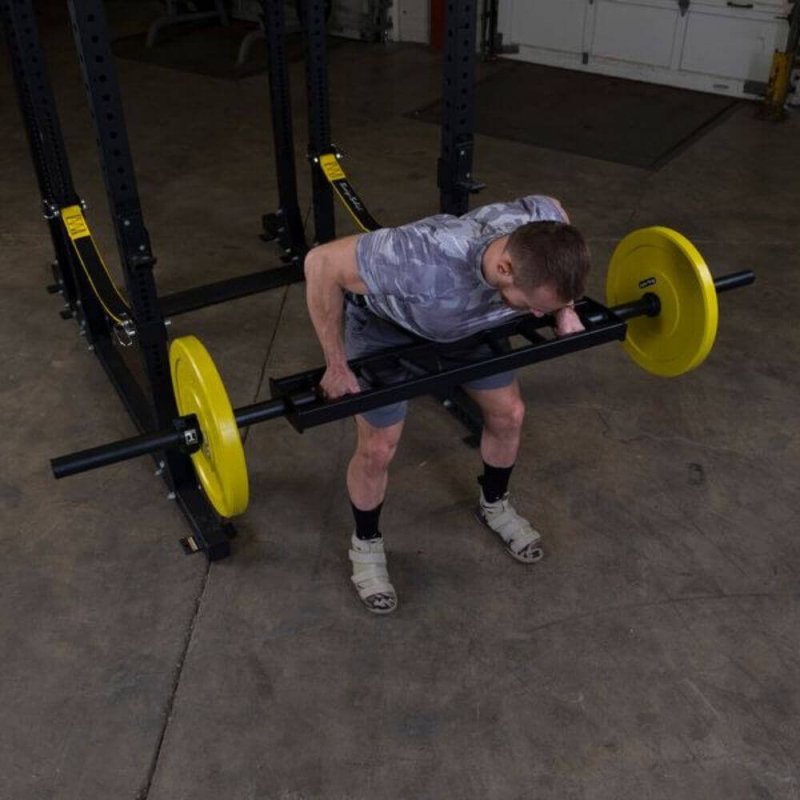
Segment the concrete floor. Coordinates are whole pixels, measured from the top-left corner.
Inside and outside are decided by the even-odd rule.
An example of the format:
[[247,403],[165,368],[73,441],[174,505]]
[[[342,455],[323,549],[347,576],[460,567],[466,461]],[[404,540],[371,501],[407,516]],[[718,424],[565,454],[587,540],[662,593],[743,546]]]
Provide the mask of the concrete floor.
[[[486,203],[537,191],[558,196],[591,242],[596,264],[589,293],[602,298],[605,264],[616,241],[632,228],[659,222],[692,238],[717,273],[754,267],[758,285],[723,297],[718,343],[702,369],[670,382],[642,374],[615,344],[546,364],[521,377],[531,407],[513,491],[546,535],[547,558],[532,568],[517,564],[471,519],[478,456],[460,444],[461,429],[429,400],[416,401],[393,473],[383,523],[401,607],[392,618],[373,618],[358,605],[350,587],[346,547],[351,525],[342,479],[353,438],[349,420],[298,435],[283,421],[252,428],[246,443],[254,501],[239,522],[234,557],[212,564],[182,555],[176,541],[188,531],[146,458],[58,483],[49,476],[48,457],[131,434],[132,426],[73,324],[58,319],[58,299],[45,295],[51,248],[7,69],[0,72],[0,233],[3,456],[0,582],[0,798],[77,798],[335,800],[434,798],[598,800],[796,798],[800,795],[800,563],[798,406],[800,334],[794,308],[800,285],[797,116],[780,125],[759,122],[746,105],[657,173],[495,139],[477,139],[476,174],[488,184]],[[255,269],[275,256],[257,237],[260,214],[276,206],[264,76],[228,83],[124,61],[118,63],[144,212],[159,264],[157,279],[164,292]],[[346,166],[376,217],[392,225],[436,211],[437,128],[402,116],[439,95],[438,58],[420,46],[369,47],[352,43],[336,48],[331,66],[335,139],[350,155]],[[299,285],[176,318],[174,334],[197,333],[216,357],[236,406],[256,397],[262,365],[278,376],[321,362]],[[97,241],[113,263],[115,252],[86,108],[65,20],[60,13],[42,21],[76,185],[88,202]],[[119,0],[111,5],[117,34],[139,30],[153,8]],[[301,66],[293,66],[298,138],[303,139]]]

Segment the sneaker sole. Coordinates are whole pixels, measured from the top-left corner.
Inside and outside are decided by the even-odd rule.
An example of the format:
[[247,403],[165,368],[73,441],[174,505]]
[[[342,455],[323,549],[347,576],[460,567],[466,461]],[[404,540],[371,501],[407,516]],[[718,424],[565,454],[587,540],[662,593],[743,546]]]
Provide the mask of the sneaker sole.
[[394,606],[390,608],[376,608],[369,605],[361,598],[357,595],[359,600],[362,605],[369,613],[382,616],[388,615],[395,612],[400,604],[396,600]]

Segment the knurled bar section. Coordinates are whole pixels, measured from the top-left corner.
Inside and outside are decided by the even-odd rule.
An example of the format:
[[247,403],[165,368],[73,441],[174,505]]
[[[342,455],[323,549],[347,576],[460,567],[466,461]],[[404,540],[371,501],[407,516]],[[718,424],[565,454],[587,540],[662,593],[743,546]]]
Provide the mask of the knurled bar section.
[[61,129],[31,0],[1,0],[0,15],[4,29],[20,106],[43,201],[57,208],[78,203],[78,199],[73,184]]

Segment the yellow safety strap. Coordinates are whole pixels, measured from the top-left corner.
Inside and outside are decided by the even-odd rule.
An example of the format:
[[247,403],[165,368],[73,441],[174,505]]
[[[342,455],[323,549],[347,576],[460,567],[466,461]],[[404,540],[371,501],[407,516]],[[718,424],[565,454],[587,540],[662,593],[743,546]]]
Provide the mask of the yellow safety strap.
[[72,205],[61,209],[60,216],[78,259],[93,291],[108,316],[117,324],[121,326],[132,319],[130,307],[122,293],[116,285],[96,246],[80,206]]
[[335,153],[325,153],[319,157],[320,168],[342,203],[360,229],[366,233],[384,227],[374,219],[357,193],[349,182],[345,173]]

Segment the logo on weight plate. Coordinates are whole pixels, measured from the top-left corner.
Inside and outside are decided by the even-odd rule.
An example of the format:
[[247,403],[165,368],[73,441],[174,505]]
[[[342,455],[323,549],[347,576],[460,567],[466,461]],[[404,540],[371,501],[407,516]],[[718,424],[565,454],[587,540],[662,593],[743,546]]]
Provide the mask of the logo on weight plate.
[[649,277],[639,282],[638,286],[642,290],[650,287],[656,284],[656,277]]

